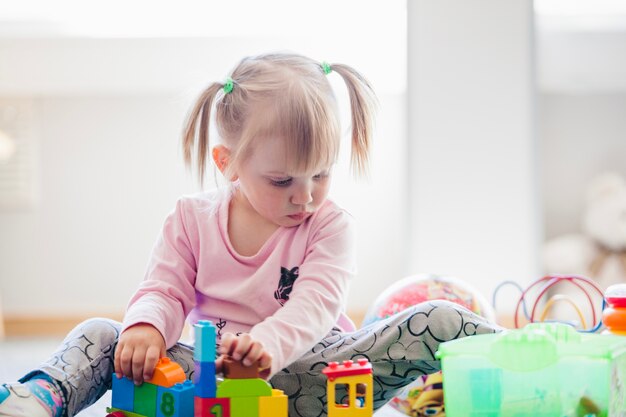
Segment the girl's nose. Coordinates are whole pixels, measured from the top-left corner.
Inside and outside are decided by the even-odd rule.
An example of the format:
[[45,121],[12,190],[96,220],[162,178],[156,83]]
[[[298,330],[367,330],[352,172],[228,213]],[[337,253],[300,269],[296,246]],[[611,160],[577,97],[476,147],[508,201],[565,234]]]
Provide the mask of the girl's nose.
[[308,185],[304,185],[297,188],[291,198],[292,204],[297,205],[305,205],[310,203],[313,201],[312,192],[312,188]]

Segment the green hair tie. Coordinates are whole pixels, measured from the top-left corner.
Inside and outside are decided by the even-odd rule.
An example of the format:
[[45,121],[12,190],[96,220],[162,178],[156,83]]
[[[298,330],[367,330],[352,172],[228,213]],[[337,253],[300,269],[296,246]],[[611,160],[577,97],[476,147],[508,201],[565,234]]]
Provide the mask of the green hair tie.
[[223,88],[224,94],[228,94],[232,92],[234,85],[232,78],[228,77],[227,77],[224,84]]
[[321,65],[324,72],[327,76],[330,72],[331,74],[332,69],[330,64],[326,62],[322,62]]

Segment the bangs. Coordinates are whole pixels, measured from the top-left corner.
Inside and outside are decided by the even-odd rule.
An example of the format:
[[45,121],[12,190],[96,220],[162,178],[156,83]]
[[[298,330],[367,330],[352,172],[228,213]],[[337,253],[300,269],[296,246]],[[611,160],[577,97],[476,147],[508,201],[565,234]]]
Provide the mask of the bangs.
[[283,94],[262,101],[254,106],[254,113],[249,119],[242,138],[244,141],[240,150],[245,158],[253,151],[256,142],[265,138],[278,138],[283,140],[287,161],[287,166],[290,171],[299,173],[310,172],[329,166],[335,163],[338,157],[340,140],[340,126],[337,114],[336,103],[333,96],[324,96],[319,89],[307,89],[300,85],[287,87]]

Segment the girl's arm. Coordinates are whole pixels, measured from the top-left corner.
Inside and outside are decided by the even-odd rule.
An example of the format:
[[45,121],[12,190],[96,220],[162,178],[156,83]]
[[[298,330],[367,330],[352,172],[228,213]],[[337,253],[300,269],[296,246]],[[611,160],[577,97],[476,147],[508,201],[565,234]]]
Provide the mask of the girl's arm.
[[250,334],[254,340],[259,341],[272,356],[271,376],[296,360],[323,338],[336,324],[345,307],[349,283],[356,273],[355,231],[352,217],[344,211],[337,209],[321,220],[319,226],[312,231],[305,259],[299,267],[299,275],[295,282],[288,301],[274,314],[252,328]]
[[145,375],[151,375],[156,363],[153,359],[154,352],[164,353],[165,349],[174,345],[181,335],[185,319],[195,304],[195,291],[196,263],[192,246],[194,229],[187,228],[185,222],[185,200],[181,198],[173,212],[167,218],[152,253],[144,280],[129,302],[123,325],[123,329],[116,352],[116,360],[120,361],[115,370],[140,382]]

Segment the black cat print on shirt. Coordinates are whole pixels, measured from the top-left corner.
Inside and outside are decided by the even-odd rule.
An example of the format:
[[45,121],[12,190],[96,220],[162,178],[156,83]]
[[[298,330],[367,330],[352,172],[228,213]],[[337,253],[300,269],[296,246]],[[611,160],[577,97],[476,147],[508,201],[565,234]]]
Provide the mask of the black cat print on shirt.
[[288,300],[291,292],[293,288],[293,284],[298,277],[299,271],[299,267],[295,267],[291,269],[288,269],[284,267],[281,267],[281,276],[279,282],[278,287],[274,294],[275,299],[279,302],[281,306],[285,304]]

